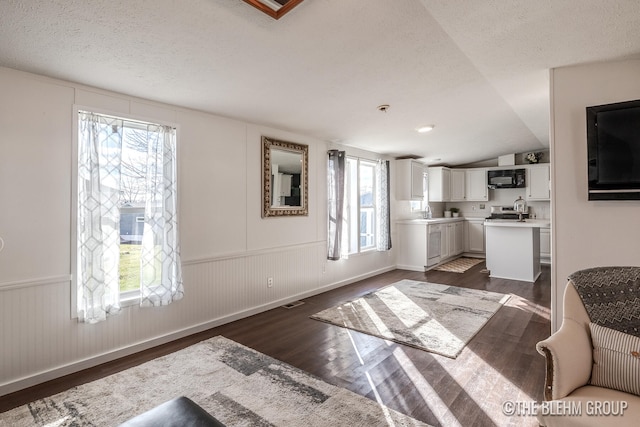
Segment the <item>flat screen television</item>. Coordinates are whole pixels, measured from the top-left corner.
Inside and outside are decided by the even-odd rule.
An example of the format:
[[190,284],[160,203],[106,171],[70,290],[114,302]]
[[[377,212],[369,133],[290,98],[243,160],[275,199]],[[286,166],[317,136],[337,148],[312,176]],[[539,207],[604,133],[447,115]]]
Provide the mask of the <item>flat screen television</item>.
[[640,200],[640,100],[586,107],[588,159],[588,200]]

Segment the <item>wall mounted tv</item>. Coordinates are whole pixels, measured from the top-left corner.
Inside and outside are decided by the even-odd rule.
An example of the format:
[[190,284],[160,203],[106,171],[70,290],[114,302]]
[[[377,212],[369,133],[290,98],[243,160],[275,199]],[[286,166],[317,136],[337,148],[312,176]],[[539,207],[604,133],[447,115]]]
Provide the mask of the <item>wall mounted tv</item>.
[[588,200],[640,200],[640,100],[586,107],[588,161]]

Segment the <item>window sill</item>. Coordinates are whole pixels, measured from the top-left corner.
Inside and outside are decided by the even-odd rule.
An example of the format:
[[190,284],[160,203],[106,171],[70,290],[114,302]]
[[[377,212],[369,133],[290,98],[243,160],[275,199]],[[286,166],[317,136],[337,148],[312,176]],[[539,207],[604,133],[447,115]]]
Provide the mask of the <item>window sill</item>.
[[139,291],[128,291],[130,292],[125,292],[121,294],[120,299],[120,307],[122,308],[137,305],[139,304],[140,296],[140,295]]

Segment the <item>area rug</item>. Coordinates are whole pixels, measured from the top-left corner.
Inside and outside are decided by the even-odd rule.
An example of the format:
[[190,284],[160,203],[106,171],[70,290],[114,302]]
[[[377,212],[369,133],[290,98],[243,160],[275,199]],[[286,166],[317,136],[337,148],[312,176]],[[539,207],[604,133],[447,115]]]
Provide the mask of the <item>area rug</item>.
[[433,270],[448,272],[463,273],[472,267],[484,261],[484,259],[476,258],[460,257],[439,266]]
[[319,320],[452,358],[456,358],[466,345],[509,298],[508,295],[498,293],[405,279],[366,295],[356,300],[347,302],[312,315],[311,318]]
[[424,426],[427,425],[345,389],[331,385],[298,369],[222,337],[218,336],[119,373],[71,389],[0,414],[0,426],[115,426],[174,397],[187,396],[227,426]]

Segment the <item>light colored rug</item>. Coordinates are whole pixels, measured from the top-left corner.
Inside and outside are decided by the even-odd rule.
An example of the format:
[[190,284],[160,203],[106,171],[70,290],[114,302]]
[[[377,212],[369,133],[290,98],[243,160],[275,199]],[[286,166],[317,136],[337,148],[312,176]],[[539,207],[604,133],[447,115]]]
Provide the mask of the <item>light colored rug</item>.
[[0,426],[114,426],[175,397],[187,396],[227,426],[422,426],[426,425],[348,390],[331,385],[298,369],[222,337],[218,336],[119,373],[71,389],[0,414]]
[[472,267],[484,261],[484,259],[478,258],[460,257],[437,267],[433,270],[448,272],[463,273]]
[[311,318],[362,332],[452,358],[456,358],[465,346],[508,299],[508,295],[480,290],[409,280],[405,279],[366,295],[356,300],[344,303],[312,315]]

